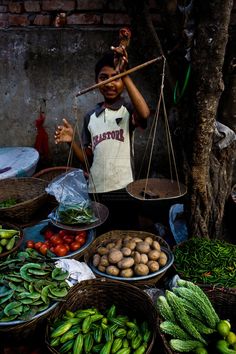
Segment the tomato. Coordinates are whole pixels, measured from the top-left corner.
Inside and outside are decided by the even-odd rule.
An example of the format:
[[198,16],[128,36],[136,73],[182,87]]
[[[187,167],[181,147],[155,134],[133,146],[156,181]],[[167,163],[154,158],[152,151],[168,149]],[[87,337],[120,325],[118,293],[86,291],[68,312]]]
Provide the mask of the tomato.
[[67,233],[67,231],[65,230],[60,230],[58,233],[58,235],[62,237],[66,235]]
[[51,244],[50,240],[48,240],[43,243],[49,247],[47,248],[49,248]]
[[68,244],[72,243],[75,239],[74,236],[70,235],[66,235],[64,236],[63,237],[63,242],[67,244]]
[[28,240],[26,243],[26,247],[29,248],[34,248],[35,244],[36,243],[32,240]]
[[53,253],[55,253],[55,248],[56,247],[52,246],[48,249]]
[[57,245],[62,244],[62,238],[57,234],[56,234],[52,236],[50,240],[51,244],[56,246]]
[[81,246],[81,244],[77,241],[73,242],[70,244],[70,249],[71,251],[75,251],[79,249]]
[[54,235],[53,231],[48,229],[48,230],[45,231],[44,236],[46,240],[48,240]]
[[48,254],[47,253],[48,247],[46,244],[42,244],[40,248],[39,247],[39,252],[44,255]]
[[39,241],[35,243],[34,248],[37,250],[41,249],[40,248],[43,244],[44,243]]
[[85,231],[80,231],[75,234],[78,236],[80,236],[86,238],[87,234],[88,233],[84,230]]
[[62,244],[60,244],[56,246],[54,252],[57,256],[61,257],[67,255],[68,251],[66,246]]
[[77,235],[75,238],[76,242],[77,241],[82,245],[86,242],[85,237],[84,237],[81,235]]

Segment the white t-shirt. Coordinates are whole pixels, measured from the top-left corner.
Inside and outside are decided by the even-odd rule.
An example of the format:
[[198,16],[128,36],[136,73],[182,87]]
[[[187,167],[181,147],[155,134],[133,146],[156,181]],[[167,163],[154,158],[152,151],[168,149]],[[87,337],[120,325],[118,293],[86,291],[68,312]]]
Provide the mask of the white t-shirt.
[[83,130],[83,143],[85,147],[91,145],[93,154],[93,161],[90,169],[89,184],[89,192],[94,193],[100,193],[112,191],[124,188],[133,180],[133,143],[132,138],[134,129],[137,125],[134,119],[133,110],[131,104],[127,102],[122,98],[111,107],[106,108],[103,103],[98,104],[93,111],[89,112],[85,118]]

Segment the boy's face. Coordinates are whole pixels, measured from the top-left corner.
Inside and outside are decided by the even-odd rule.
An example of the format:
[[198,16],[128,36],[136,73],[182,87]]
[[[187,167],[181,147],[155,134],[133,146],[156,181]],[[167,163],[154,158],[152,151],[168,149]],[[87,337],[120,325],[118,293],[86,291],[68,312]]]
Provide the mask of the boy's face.
[[[120,96],[124,89],[124,84],[122,80],[121,79],[117,79],[105,85],[100,87],[99,89],[102,95],[103,95],[106,102],[111,103],[117,100]],[[99,83],[112,77],[116,75],[117,75],[117,73],[114,68],[113,68],[109,66],[104,66],[99,73],[97,82]]]

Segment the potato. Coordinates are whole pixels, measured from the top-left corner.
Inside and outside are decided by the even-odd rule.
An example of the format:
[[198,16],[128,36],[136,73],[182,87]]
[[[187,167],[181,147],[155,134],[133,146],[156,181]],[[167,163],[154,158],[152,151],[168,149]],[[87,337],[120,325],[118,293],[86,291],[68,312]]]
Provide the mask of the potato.
[[132,269],[130,268],[125,269],[121,270],[120,275],[122,277],[128,278],[132,277],[134,273]]
[[132,237],[131,236],[127,236],[124,238],[124,242],[126,242],[132,240]]
[[142,254],[143,253],[148,253],[150,250],[150,245],[147,243],[143,241],[142,242],[138,242],[136,245],[136,250]]
[[108,257],[107,255],[103,255],[100,260],[99,266],[100,265],[105,267],[109,266],[109,262]]
[[151,260],[151,261],[148,262],[147,265],[150,271],[150,272],[154,272],[158,271],[160,267],[159,268],[159,263],[156,261]]
[[131,250],[131,249],[127,247],[123,247],[122,249],[121,247],[121,251],[124,256],[130,256],[132,251]]
[[122,246],[122,240],[120,239],[116,241],[115,244],[114,248],[116,249],[120,249]]
[[148,256],[149,260],[153,260],[153,261],[157,260],[160,256],[161,252],[157,250],[152,250],[148,252]]
[[124,244],[124,246],[131,249],[132,250],[134,250],[136,246],[136,242],[135,242],[131,240],[130,241],[126,241]]
[[109,253],[109,250],[105,247],[102,246],[98,248],[97,251],[100,255],[105,255]]
[[132,240],[133,241],[137,243],[142,242],[143,242],[143,239],[142,239],[138,237],[133,237]]
[[120,271],[119,270],[116,266],[112,265],[109,265],[106,269],[106,273],[113,276],[118,276]]
[[161,251],[161,247],[158,241],[153,241],[152,246],[152,248],[156,250]]
[[113,248],[117,245],[113,242],[111,242],[107,244],[106,247],[108,250],[114,249]]
[[141,256],[139,252],[135,251],[132,252],[132,257],[134,258],[134,262],[135,264],[139,264],[141,260]]
[[113,250],[110,250],[108,257],[109,262],[113,264],[115,264],[122,260],[123,256],[123,254],[120,250],[116,249],[111,249]]
[[99,265],[101,257],[99,254],[94,254],[93,257],[93,265],[96,267]]
[[163,267],[164,266],[166,265],[167,261],[167,256],[163,251],[162,253],[161,251],[160,256],[158,260],[159,265]]
[[143,264],[139,263],[141,264],[135,265],[134,269],[134,273],[137,275],[144,276],[148,274],[149,273],[149,269],[147,265]]
[[134,259],[131,257],[127,257],[125,258],[124,258],[120,261],[119,261],[117,265],[119,269],[124,269],[131,268],[134,264]]
[[144,241],[150,245],[151,246],[153,242],[153,239],[150,237],[146,237]]
[[106,267],[101,265],[99,265],[98,268],[98,270],[104,273],[105,273],[106,269]]
[[140,263],[145,264],[147,264],[148,260],[149,260],[147,254],[144,254],[144,253],[140,255]]

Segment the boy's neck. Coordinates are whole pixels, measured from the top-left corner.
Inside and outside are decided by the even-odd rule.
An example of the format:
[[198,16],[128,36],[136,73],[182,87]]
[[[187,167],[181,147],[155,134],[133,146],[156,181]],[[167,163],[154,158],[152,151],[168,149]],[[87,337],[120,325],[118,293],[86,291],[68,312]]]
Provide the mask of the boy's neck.
[[108,107],[112,106],[118,101],[121,99],[121,96],[116,97],[114,100],[105,100],[104,103],[104,107]]

